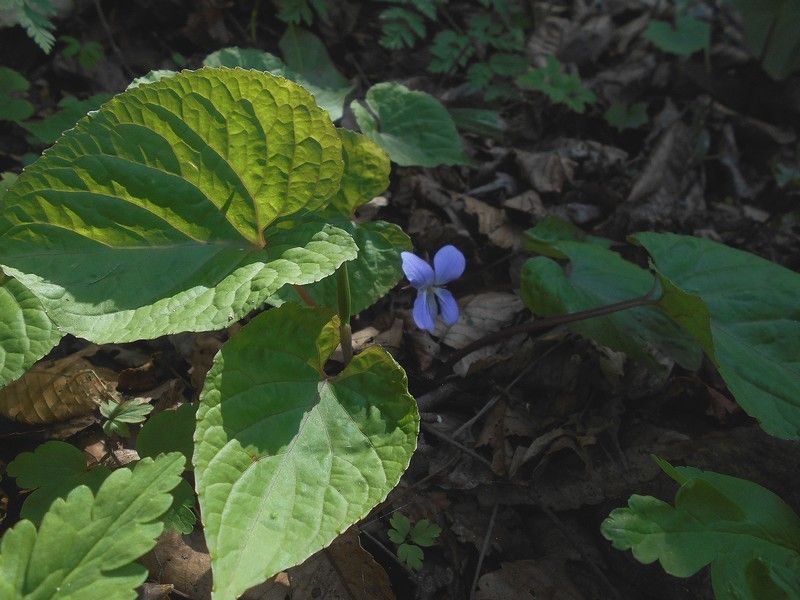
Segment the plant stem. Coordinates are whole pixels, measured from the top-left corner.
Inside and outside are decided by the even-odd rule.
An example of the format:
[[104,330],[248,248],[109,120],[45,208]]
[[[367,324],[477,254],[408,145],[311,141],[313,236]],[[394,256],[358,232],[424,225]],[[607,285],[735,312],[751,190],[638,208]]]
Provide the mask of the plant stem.
[[657,279],[648,293],[641,297],[612,304],[605,306],[548,318],[544,318],[520,324],[486,335],[454,353],[444,366],[449,371],[461,358],[481,348],[504,340],[519,334],[552,329],[558,326],[592,318],[607,315],[624,310],[641,306],[647,306],[657,303],[659,299],[654,297],[654,293],[659,288]]
[[347,264],[343,263],[337,271],[337,278],[338,304],[340,320],[340,338],[343,355],[344,365],[347,366],[352,358],[353,354],[350,318],[351,295],[347,268]]

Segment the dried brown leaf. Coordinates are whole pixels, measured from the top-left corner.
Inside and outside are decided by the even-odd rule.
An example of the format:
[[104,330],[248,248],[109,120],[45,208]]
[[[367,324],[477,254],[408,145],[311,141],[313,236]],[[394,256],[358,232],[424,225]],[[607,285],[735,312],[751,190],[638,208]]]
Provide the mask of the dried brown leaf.
[[486,292],[475,295],[463,305],[461,316],[458,322],[447,330],[442,339],[443,343],[453,348],[460,349],[490,333],[497,331],[511,323],[524,308],[522,301],[517,295],[506,292]]
[[91,413],[102,400],[113,394],[114,386],[114,372],[94,366],[85,358],[97,352],[98,346],[90,346],[70,356],[52,361],[39,361],[22,377],[0,391],[0,414],[13,420],[31,425],[51,423],[64,421]]
[[569,572],[563,560],[545,558],[538,560],[523,560],[504,563],[500,570],[485,574],[480,579],[476,600],[586,600],[584,596],[569,579]]
[[532,152],[516,151],[517,166],[528,179],[533,189],[541,193],[559,193],[563,190],[565,183],[572,182],[575,174],[576,162],[562,156],[557,152]]
[[508,219],[505,210],[496,208],[486,203],[469,196],[464,196],[465,208],[466,212],[477,217],[479,231],[488,237],[495,246],[506,249],[517,249],[521,246],[522,229],[511,224]]

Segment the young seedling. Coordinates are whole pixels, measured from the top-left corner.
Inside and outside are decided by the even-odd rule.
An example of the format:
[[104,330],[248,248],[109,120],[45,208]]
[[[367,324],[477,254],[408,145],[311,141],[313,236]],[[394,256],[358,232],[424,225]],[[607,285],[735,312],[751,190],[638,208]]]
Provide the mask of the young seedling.
[[440,527],[426,519],[422,519],[412,526],[410,520],[400,512],[395,512],[390,520],[391,528],[388,532],[388,537],[398,546],[397,551],[398,558],[412,569],[421,570],[424,557],[422,547],[429,547],[435,544],[441,531]]
[[566,72],[560,62],[553,56],[548,56],[546,66],[541,68],[531,70],[515,79],[516,84],[521,88],[539,91],[547,95],[552,102],[564,104],[574,111],[580,113],[585,112],[586,106],[596,101],[596,95],[582,83],[580,78],[577,74]]
[[126,438],[130,436],[130,431],[127,424],[135,424],[142,423],[150,412],[154,409],[145,399],[137,398],[124,401],[118,403],[112,400],[103,401],[100,405],[100,413],[106,420],[103,424],[103,431],[110,437],[121,437]]

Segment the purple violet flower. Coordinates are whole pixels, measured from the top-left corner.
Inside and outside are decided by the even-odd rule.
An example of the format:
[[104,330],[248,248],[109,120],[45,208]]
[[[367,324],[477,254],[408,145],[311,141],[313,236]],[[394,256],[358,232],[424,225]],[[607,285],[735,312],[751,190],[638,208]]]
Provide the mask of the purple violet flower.
[[411,285],[418,290],[412,313],[416,326],[430,332],[434,331],[436,318],[440,313],[445,324],[450,326],[456,323],[459,317],[459,307],[452,294],[442,286],[460,277],[465,270],[465,257],[458,249],[451,245],[446,245],[437,251],[433,260],[433,268],[423,259],[411,252],[401,252],[402,269]]

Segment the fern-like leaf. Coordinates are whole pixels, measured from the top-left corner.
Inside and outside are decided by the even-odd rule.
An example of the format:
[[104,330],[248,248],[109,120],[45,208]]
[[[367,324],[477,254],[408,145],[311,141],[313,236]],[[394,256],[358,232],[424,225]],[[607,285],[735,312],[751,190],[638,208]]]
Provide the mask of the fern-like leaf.
[[133,600],[136,596],[135,588],[147,578],[147,569],[133,562],[152,548],[164,526],[160,519],[173,502],[171,492],[180,482],[185,460],[182,454],[172,453],[154,460],[145,458],[132,470],[125,468],[114,471],[101,486],[95,497],[87,486],[76,487],[66,498],[54,501],[38,529],[29,521],[23,520],[7,532],[0,543],[0,599],[35,600]]

